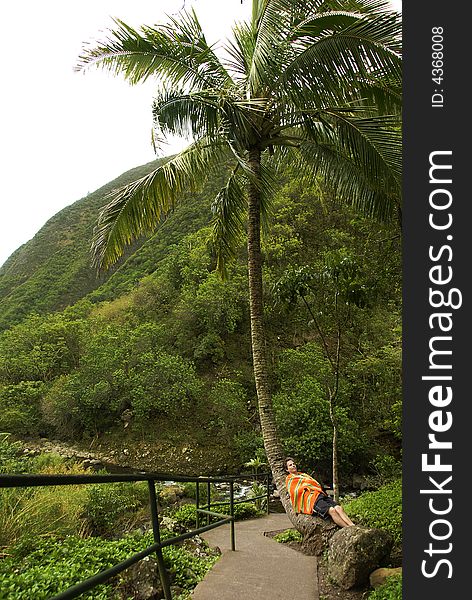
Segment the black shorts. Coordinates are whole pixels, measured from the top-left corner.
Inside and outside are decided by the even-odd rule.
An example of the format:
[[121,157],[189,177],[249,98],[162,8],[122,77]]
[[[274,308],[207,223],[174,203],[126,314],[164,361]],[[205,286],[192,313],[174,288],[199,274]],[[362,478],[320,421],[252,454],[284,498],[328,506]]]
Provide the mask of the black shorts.
[[319,516],[325,520],[329,518],[329,510],[330,508],[338,505],[332,498],[324,494],[320,494],[317,499],[314,506],[313,510],[313,514]]

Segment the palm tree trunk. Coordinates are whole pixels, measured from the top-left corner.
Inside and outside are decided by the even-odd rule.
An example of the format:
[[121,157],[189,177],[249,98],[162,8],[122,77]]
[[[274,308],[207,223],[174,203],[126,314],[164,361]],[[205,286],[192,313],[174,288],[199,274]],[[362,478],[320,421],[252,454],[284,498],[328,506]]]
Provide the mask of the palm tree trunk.
[[[269,363],[267,357],[267,351],[264,326],[263,302],[261,238],[261,194],[260,187],[252,180],[248,185],[248,260],[249,296],[253,365],[258,403],[261,428],[267,459],[284,508],[293,525],[307,538],[315,530],[315,522],[311,516],[303,515],[296,515],[293,510],[285,484],[286,475],[283,450],[277,432],[269,379]],[[254,175],[255,181],[260,180],[261,156],[260,150],[252,150],[249,154],[249,164]]]
[[[284,454],[277,433],[269,380],[269,368],[263,319],[262,262],[261,249],[261,190],[253,180],[248,185],[248,260],[249,296],[253,365],[258,403],[261,428],[267,458],[281,499],[286,510],[291,509],[290,502],[285,486]],[[256,180],[260,178],[261,150],[252,150],[249,154],[249,162]]]
[[[293,511],[288,493],[285,484],[286,475],[283,450],[277,432],[269,379],[269,367],[264,326],[262,270],[261,237],[261,194],[260,187],[252,180],[248,185],[248,255],[249,296],[253,365],[259,411],[259,416],[264,445],[269,465],[283,505],[289,517],[295,526],[304,532],[305,528],[299,528],[299,520]],[[256,181],[260,178],[261,156],[260,150],[252,150],[249,154],[249,162]]]

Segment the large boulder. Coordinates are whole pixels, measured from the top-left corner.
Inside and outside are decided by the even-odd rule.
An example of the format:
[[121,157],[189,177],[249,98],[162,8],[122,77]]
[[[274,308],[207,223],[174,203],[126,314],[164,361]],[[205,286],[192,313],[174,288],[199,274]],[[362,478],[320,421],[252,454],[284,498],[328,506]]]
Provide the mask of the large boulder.
[[389,555],[393,545],[393,539],[388,532],[378,529],[369,529],[354,526],[341,529],[329,539],[328,564],[328,575],[334,583],[345,590],[365,584],[368,580],[369,574],[385,560]]

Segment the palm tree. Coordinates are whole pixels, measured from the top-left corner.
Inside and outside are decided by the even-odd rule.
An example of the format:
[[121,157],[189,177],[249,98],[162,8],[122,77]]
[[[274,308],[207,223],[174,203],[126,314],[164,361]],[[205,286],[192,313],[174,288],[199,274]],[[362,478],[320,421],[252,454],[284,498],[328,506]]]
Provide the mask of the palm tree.
[[400,19],[385,0],[253,0],[251,21],[234,25],[232,38],[218,49],[208,44],[194,11],[184,12],[164,25],[142,26],[138,32],[118,19],[107,40],[84,50],[77,68],[99,67],[126,78],[132,85],[156,76],[157,89],[153,110],[157,138],[167,134],[192,135],[193,143],[145,177],[114,192],[99,217],[92,245],[94,265],[106,269],[120,257],[125,247],[140,235],[150,233],[185,190],[194,189],[205,179],[221,172],[222,164],[229,165],[227,182],[213,201],[213,239],[218,269],[223,273],[246,229],[247,241],[252,354],[260,421],[267,458],[286,510],[296,527],[306,534],[313,520],[294,516],[285,487],[283,452],[277,433],[272,403],[264,327],[261,245],[261,225],[266,219],[279,168],[291,162],[308,178],[322,176],[342,198],[379,217],[392,217],[399,208],[401,163],[398,121],[401,70],[400,47]]

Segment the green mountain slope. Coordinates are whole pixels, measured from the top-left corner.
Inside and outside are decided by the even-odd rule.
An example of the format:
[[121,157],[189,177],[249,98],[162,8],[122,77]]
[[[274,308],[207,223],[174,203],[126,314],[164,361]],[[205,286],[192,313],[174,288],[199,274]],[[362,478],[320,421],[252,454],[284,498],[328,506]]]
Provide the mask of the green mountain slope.
[[14,252],[0,269],[0,330],[19,322],[32,313],[43,314],[65,308],[108,282],[106,286],[97,294],[96,299],[110,299],[132,288],[133,284],[144,275],[151,272],[167,247],[178,242],[184,234],[194,231],[205,224],[209,218],[209,194],[207,189],[201,194],[187,197],[160,226],[151,240],[141,240],[133,245],[115,268],[99,276],[91,266],[89,250],[92,233],[101,207],[106,203],[106,195],[112,190],[147,174],[158,165],[158,160],[128,171],[99,189],[62,210],[50,219],[32,239]]

